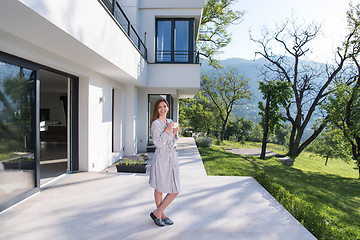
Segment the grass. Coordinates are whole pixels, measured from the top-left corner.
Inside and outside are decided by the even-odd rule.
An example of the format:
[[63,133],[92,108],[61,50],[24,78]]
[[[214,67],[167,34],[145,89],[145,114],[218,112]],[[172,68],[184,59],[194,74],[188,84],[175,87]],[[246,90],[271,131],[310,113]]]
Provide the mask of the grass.
[[[304,200],[312,204],[323,214],[329,217],[337,223],[354,232],[360,237],[360,181],[357,170],[352,169],[354,165],[349,164],[337,159],[330,159],[327,166],[324,165],[325,160],[310,153],[305,152],[295,159],[295,164],[291,167],[282,165],[275,157],[262,160],[254,156],[242,156],[224,151],[221,147],[244,148],[258,148],[257,144],[251,143],[247,143],[242,145],[225,141],[222,145],[208,148],[198,148],[202,158],[208,175],[227,176],[252,176],[261,170],[274,179],[275,182],[281,185],[291,193]],[[276,152],[281,153],[282,146],[271,146]]]
[[0,161],[7,160],[12,158],[18,155],[11,153],[0,153]]

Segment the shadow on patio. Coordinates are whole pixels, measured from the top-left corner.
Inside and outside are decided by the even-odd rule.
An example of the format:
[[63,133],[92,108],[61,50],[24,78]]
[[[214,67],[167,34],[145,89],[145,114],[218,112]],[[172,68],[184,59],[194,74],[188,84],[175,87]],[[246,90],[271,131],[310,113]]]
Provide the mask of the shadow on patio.
[[183,191],[168,208],[167,213],[176,224],[160,228],[155,225],[149,216],[155,205],[153,201],[153,191],[148,184],[148,176],[144,174],[122,174],[111,172],[90,173],[88,172],[71,174],[29,199],[1,214],[0,218],[1,234],[0,239],[158,239],[296,239],[316,239],[251,177],[223,177],[207,176],[193,138],[180,138],[178,146],[182,186]]

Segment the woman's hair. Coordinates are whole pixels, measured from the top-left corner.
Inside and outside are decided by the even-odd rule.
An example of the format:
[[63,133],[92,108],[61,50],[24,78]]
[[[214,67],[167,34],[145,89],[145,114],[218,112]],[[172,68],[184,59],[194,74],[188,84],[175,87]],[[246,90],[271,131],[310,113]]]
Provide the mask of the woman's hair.
[[[159,98],[155,103],[154,105],[152,114],[151,118],[150,127],[154,120],[155,121],[158,117],[159,119],[159,112],[158,108],[160,103],[164,101],[169,109],[169,105],[167,101],[163,98]],[[169,113],[170,112],[166,113],[169,114]]]

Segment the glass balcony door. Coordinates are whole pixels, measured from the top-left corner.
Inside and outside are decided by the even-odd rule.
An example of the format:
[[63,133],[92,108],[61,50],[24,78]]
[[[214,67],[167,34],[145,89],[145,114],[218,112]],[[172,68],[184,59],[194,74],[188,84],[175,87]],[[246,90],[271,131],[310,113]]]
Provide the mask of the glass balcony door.
[[194,19],[156,19],[156,62],[161,63],[194,63],[194,31]]

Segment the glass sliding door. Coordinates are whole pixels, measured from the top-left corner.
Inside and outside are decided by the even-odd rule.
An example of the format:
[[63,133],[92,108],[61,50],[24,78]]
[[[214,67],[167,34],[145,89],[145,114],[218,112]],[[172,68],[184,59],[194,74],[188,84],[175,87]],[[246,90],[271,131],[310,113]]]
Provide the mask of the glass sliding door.
[[148,97],[148,127],[149,125],[148,132],[148,145],[153,145],[153,143],[151,139],[150,126],[151,122],[151,118],[153,110],[155,103],[159,98],[163,98],[167,100],[169,104],[169,113],[167,118],[173,119],[173,98],[168,94],[149,94]]
[[34,125],[35,127],[35,98],[37,71],[33,69],[4,62],[0,60],[0,205],[9,200],[33,189],[36,187],[36,167],[34,153],[36,143]]

